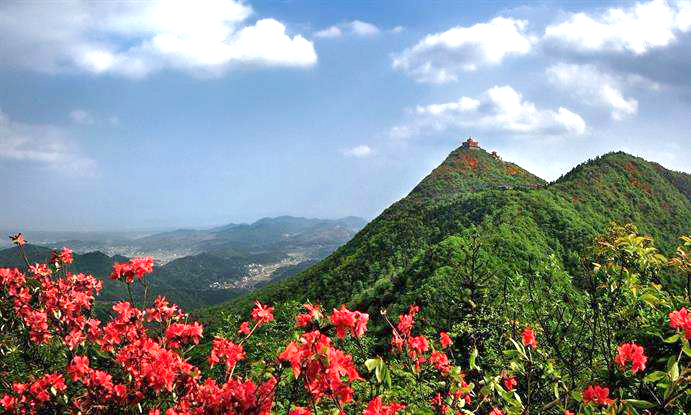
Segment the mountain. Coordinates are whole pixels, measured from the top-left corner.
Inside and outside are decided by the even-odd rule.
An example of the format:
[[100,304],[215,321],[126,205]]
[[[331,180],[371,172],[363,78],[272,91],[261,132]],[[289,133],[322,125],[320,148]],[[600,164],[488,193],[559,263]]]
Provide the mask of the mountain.
[[[681,235],[691,231],[690,175],[665,169],[661,166],[621,152],[607,154],[580,165],[553,183],[547,183],[521,168],[481,149],[465,145],[451,153],[443,163],[426,177],[403,199],[393,204],[349,241],[324,260],[299,274],[207,312],[212,317],[221,310],[243,311],[254,298],[267,303],[310,300],[332,307],[344,304],[377,314],[382,306],[394,311],[413,303],[423,306],[427,316],[445,328],[465,322],[462,313],[451,314],[476,288],[491,298],[490,315],[503,307],[500,293],[509,285],[520,286],[523,282],[517,276],[533,274],[536,269],[554,266],[578,276],[580,269],[580,258],[595,236],[612,221],[637,224],[642,233],[652,235],[663,251],[670,253]],[[463,286],[469,278],[475,288]],[[468,305],[478,301],[473,297]]]
[[303,217],[282,216],[273,218],[262,218],[251,224],[231,224],[204,231],[190,230],[181,230],[154,235],[134,241],[152,248],[157,248],[163,245],[178,245],[182,242],[186,243],[191,249],[205,252],[215,250],[236,250],[245,251],[281,247],[286,249],[295,248],[310,248],[313,244],[339,245],[351,237],[357,231],[366,225],[366,221],[360,218],[350,217],[335,220],[302,218]]
[[[110,253],[117,252],[127,253],[129,257],[152,255],[159,260],[152,275],[146,279],[150,284],[150,296],[163,295],[188,310],[221,303],[268,283],[275,278],[282,279],[299,271],[330,254],[339,246],[347,241],[367,223],[363,219],[354,217],[332,220],[283,216],[274,218],[263,218],[252,224],[231,224],[208,230],[182,229],[119,241],[122,245],[106,244],[100,247]],[[120,283],[114,283],[108,279],[114,262],[123,262],[129,259],[119,254],[111,256],[98,251],[75,254],[75,264],[71,271],[89,273],[104,281],[104,290],[98,300],[101,305],[124,298],[125,291]],[[32,262],[45,262],[50,255],[50,247],[58,249],[64,246],[84,248],[92,246],[92,241],[69,240],[50,243],[48,247],[27,245],[27,252]],[[0,251],[0,267],[24,267],[15,247]],[[48,238],[51,233],[37,234]]]

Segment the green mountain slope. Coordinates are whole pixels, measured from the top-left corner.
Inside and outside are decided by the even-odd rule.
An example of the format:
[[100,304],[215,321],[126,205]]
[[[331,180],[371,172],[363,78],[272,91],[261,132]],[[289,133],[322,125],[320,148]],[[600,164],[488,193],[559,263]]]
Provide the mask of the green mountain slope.
[[[464,317],[447,315],[450,309],[456,309],[466,292],[456,274],[481,273],[473,267],[463,271],[470,261],[481,260],[483,281],[478,282],[489,296],[497,296],[509,277],[528,274],[555,261],[557,266],[577,274],[580,256],[596,234],[602,231],[610,221],[632,222],[638,225],[641,232],[655,237],[659,246],[668,252],[673,249],[678,237],[691,229],[691,203],[684,189],[688,189],[689,175],[666,170],[660,166],[624,153],[611,153],[580,165],[554,183],[548,184],[517,166],[503,161],[480,149],[459,148],[417,186],[410,194],[387,209],[347,243],[323,261],[298,275],[262,289],[249,296],[209,311],[211,316],[222,310],[244,310],[252,299],[275,303],[291,300],[320,302],[330,307],[345,303],[376,314],[381,306],[402,307],[413,302],[426,307],[427,315],[447,326],[461,322]],[[495,297],[497,307],[502,302]]]

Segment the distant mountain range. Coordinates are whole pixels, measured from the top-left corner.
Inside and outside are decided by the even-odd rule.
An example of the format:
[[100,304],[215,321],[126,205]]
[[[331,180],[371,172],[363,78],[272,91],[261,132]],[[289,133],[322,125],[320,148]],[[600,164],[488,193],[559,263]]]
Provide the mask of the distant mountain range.
[[[353,217],[331,220],[282,216],[274,218],[263,218],[251,224],[231,224],[207,230],[182,229],[142,236],[104,233],[67,233],[70,237],[86,235],[90,239],[49,240],[51,233],[29,232],[26,236],[31,244],[33,235],[39,237],[45,246],[28,245],[27,250],[32,262],[45,261],[50,254],[51,248],[58,249],[67,246],[76,251],[74,271],[89,273],[104,280],[105,289],[99,300],[104,303],[123,298],[124,293],[119,284],[114,284],[107,280],[113,263],[126,261],[128,257],[151,256],[158,262],[154,273],[150,278],[153,295],[162,294],[188,309],[219,303],[266,284],[275,278],[280,279],[299,271],[325,257],[348,240],[367,223],[364,219]],[[23,265],[15,247],[0,251],[0,267]],[[65,235],[54,232],[53,236]]]

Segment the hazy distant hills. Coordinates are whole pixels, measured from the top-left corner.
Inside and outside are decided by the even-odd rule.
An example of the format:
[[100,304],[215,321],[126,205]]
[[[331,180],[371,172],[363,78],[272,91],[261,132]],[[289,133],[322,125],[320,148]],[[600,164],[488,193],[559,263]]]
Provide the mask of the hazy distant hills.
[[207,230],[198,230],[182,229],[169,232],[159,233],[132,241],[133,244],[152,249],[173,249],[182,246],[197,252],[206,252],[216,250],[246,252],[255,250],[294,249],[313,249],[317,246],[339,245],[347,241],[353,234],[366,225],[366,220],[354,217],[333,220],[323,219],[312,219],[288,216],[282,216],[274,218],[263,218],[251,224],[231,224]]
[[[74,272],[90,273],[104,280],[105,286],[104,293],[99,299],[102,303],[122,298],[123,291],[119,285],[111,283],[107,278],[114,262],[123,262],[129,257],[150,255],[158,261],[154,273],[149,279],[152,285],[152,293],[164,295],[189,309],[219,303],[259,286],[265,285],[274,278],[281,279],[303,270],[309,265],[325,257],[354,236],[367,223],[364,219],[353,217],[331,220],[283,216],[274,218],[263,218],[251,224],[230,224],[206,230],[183,229],[152,234],[143,236],[135,234],[29,232],[26,239],[33,244],[32,236],[39,237],[48,247],[31,245],[27,247],[32,262],[45,261],[50,254],[50,248],[70,247],[76,251]],[[0,267],[14,267],[23,265],[14,247],[0,251]],[[52,241],[48,238],[62,235],[78,239]]]

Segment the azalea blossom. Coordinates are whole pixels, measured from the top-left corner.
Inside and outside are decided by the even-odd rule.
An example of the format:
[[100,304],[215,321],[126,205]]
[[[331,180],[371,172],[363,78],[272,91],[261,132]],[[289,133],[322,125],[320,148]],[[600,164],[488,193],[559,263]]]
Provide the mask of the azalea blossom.
[[630,361],[632,362],[631,370],[634,374],[645,369],[647,358],[644,353],[643,347],[632,343],[628,343],[618,346],[618,353],[614,360],[617,365],[624,369],[627,362]]
[[376,396],[375,398],[371,400],[367,408],[361,413],[364,415],[394,415],[401,411],[405,409],[406,405],[397,403],[392,403],[388,405],[383,405],[382,400],[380,396]]
[[536,349],[537,347],[537,343],[535,335],[533,331],[530,327],[527,327],[523,330],[522,335],[522,340],[524,345],[532,349]]
[[447,333],[442,331],[441,333],[440,331],[440,340],[442,348],[443,349],[444,349],[452,345],[453,343],[452,339],[451,339]]
[[601,406],[607,406],[611,405],[614,401],[609,398],[609,388],[603,387],[596,385],[591,385],[584,390],[582,395],[584,404],[592,403]]
[[273,307],[268,307],[264,305],[257,301],[255,301],[255,307],[251,312],[251,316],[252,320],[260,326],[268,323],[274,320],[273,311]]

